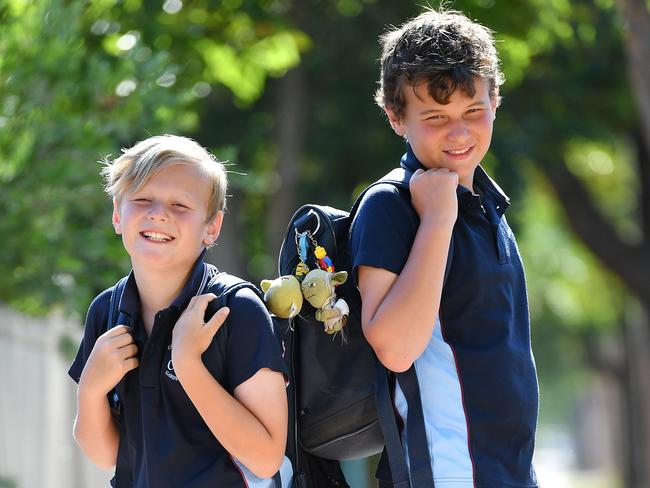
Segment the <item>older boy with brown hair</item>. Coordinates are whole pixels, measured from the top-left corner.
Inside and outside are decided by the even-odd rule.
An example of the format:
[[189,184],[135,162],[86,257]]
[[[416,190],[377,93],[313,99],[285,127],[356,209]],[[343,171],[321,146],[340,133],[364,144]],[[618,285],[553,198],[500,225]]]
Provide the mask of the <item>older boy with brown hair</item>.
[[[436,488],[529,488],[538,486],[532,462],[538,405],[538,386],[530,342],[529,317],[523,267],[514,237],[504,216],[510,200],[479,165],[489,149],[503,79],[491,31],[458,12],[429,10],[384,35],[377,103],[383,108],[394,131],[408,143],[400,165],[411,174],[410,195],[389,184],[376,185],[365,196],[353,223],[351,238],[354,266],[362,299],[362,323],[365,336],[384,365],[396,373],[416,369],[429,454]],[[409,404],[398,380],[394,393],[395,409],[406,425],[402,432],[404,455],[410,466],[422,460],[409,458]],[[385,468],[379,470],[380,486],[389,481]]]

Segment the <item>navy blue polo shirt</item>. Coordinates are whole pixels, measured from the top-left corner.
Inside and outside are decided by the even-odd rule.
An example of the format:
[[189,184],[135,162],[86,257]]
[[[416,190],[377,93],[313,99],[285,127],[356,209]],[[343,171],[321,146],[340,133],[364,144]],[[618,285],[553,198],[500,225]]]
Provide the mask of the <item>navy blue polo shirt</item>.
[[[531,349],[528,304],[523,266],[514,236],[503,215],[510,201],[479,165],[474,174],[474,193],[460,184],[457,191],[459,213],[453,230],[439,312],[431,339],[422,355],[415,361],[436,488],[528,488],[537,486],[532,460],[538,409],[538,388],[535,365]],[[390,184],[380,184],[370,189],[364,197],[352,225],[351,242],[355,272],[361,265],[385,269],[399,275],[407,261],[419,224],[419,218],[411,204],[409,193]],[[395,408],[404,421],[408,416],[408,406],[398,383],[395,394]],[[400,164],[411,172],[423,167],[409,147]],[[404,454],[408,462],[408,433],[403,429]]]
[[[117,387],[121,397],[134,488],[156,488],[273,487],[273,481],[260,479],[231,457],[211,432],[183,389],[175,374],[171,358],[172,328],[193,296],[201,293],[205,282],[202,254],[179,295],[168,308],[157,312],[150,337],[147,338],[140,312],[140,300],[133,272],[129,275],[120,304],[120,312],[129,317],[134,339],[138,347],[139,367],[125,375]],[[201,358],[207,369],[229,393],[263,368],[287,373],[279,344],[273,334],[271,319],[261,299],[251,289],[243,288],[235,292],[228,302],[230,314]],[[98,337],[106,331],[112,287],[97,296],[88,310],[83,338],[76,357],[68,374],[77,382]],[[290,464],[286,456],[281,470],[284,487],[291,479]]]

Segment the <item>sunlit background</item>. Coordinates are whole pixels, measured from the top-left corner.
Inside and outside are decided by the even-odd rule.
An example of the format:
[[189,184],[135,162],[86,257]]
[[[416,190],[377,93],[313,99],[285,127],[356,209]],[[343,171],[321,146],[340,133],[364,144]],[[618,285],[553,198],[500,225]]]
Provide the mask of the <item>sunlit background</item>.
[[[111,203],[101,189],[98,160],[152,134],[171,133],[192,136],[229,164],[231,186],[225,228],[209,259],[225,270],[252,280],[276,276],[275,261],[288,219],[298,205],[309,201],[347,208],[360,189],[395,166],[404,148],[372,100],[377,78],[378,36],[390,25],[397,25],[421,11],[422,1],[366,0],[120,0],[0,0],[0,379],[0,488],[105,486],[110,474],[88,466],[71,440],[75,386],[65,373],[80,336],[85,311],[92,298],[127,272],[130,264],[110,224]],[[495,30],[506,78],[492,148],[483,164],[513,199],[507,216],[517,235],[527,272],[533,337],[541,390],[541,403],[536,460],[541,486],[555,488],[650,488],[650,340],[648,314],[650,303],[650,18],[648,0],[458,0],[451,5]],[[344,463],[352,488],[371,487],[373,459]]]

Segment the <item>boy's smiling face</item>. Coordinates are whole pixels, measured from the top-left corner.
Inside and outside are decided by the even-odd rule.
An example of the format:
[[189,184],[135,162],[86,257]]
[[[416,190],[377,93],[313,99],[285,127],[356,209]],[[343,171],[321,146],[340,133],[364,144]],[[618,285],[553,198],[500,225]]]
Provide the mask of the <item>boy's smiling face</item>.
[[120,202],[114,201],[113,223],[116,233],[121,234],[124,246],[130,256],[134,267],[165,269],[190,269],[205,246],[211,245],[218,236],[222,221],[222,211],[209,221],[207,213],[210,190],[207,177],[199,168],[183,164],[177,164],[166,167],[155,174],[138,190],[128,192],[123,195]]
[[451,96],[448,104],[439,104],[428,92],[426,83],[421,83],[413,87],[406,84],[403,88],[405,107],[402,116],[399,120],[390,109],[386,110],[391,125],[397,134],[406,137],[419,161],[427,168],[446,168],[459,174],[460,183],[471,188],[474,171],[489,149],[497,103],[490,95],[488,81],[479,78],[475,80],[475,94],[472,98],[458,88]]

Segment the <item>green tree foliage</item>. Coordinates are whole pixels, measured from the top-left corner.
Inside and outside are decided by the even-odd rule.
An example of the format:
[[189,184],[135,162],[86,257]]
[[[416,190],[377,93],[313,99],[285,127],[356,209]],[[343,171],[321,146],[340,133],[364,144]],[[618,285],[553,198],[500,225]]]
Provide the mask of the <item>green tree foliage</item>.
[[261,95],[268,75],[278,76],[299,62],[299,53],[308,39],[271,18],[273,14],[254,2],[244,7],[241,2],[194,2],[186,9],[179,0],[159,2],[124,1],[70,2],[56,0],[29,2],[13,0],[0,4],[0,196],[2,212],[0,231],[6,237],[0,257],[0,300],[28,313],[42,313],[55,306],[83,312],[91,298],[128,269],[128,262],[110,228],[110,206],[100,190],[98,158],[118,154],[121,147],[152,134],[167,132],[189,134],[196,132],[201,105],[214,87],[226,86],[224,97],[232,95],[237,105],[249,105]]
[[[0,300],[26,312],[42,313],[57,305],[83,313],[90,299],[126,271],[129,263],[109,225],[110,205],[100,190],[97,159],[150,134],[169,132],[191,135],[235,164],[232,176],[233,210],[226,220],[234,226],[221,239],[232,239],[250,278],[273,276],[278,241],[289,215],[273,204],[287,194],[292,206],[309,201],[346,207],[363,186],[393,168],[404,147],[372,100],[377,78],[378,36],[390,25],[398,25],[422,10],[421,3],[380,0],[208,0],[149,2],[142,0],[98,0],[91,2],[5,0],[0,5],[0,233],[5,237],[0,255]],[[637,157],[638,112],[629,85],[623,40],[626,25],[617,14],[614,0],[529,0],[514,3],[491,0],[458,0],[451,5],[495,30],[507,80],[502,89],[503,103],[498,111],[492,148],[484,164],[514,199],[508,215],[518,234],[528,273],[534,338],[543,386],[548,391],[573,369],[580,369],[594,335],[618,333],[627,292],[624,283],[603,270],[588,248],[575,241],[566,222],[575,223],[575,209],[588,208],[598,221],[593,228],[602,243],[615,240],[633,247],[643,241],[642,208],[643,181]],[[561,181],[571,181],[575,191],[556,192]],[[287,160],[296,174],[287,179]],[[546,404],[563,402],[560,394]],[[566,414],[566,402],[556,414]]]

